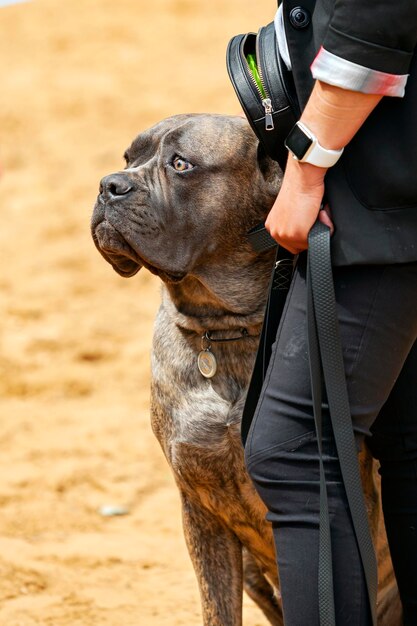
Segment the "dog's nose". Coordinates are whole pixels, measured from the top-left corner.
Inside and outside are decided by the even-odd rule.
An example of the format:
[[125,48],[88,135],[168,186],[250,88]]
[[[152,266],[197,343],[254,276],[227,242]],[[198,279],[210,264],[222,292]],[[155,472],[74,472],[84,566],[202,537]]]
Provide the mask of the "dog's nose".
[[119,173],[121,174],[112,174],[105,177],[101,180],[100,185],[100,195],[110,196],[116,198],[119,196],[125,196],[131,192],[135,188],[132,182],[127,175]]

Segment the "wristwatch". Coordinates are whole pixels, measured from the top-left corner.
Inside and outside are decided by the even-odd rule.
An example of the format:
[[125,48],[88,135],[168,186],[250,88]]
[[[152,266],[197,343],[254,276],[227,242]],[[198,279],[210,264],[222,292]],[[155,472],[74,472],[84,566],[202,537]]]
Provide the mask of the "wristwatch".
[[343,152],[343,148],[339,150],[331,150],[323,148],[319,143],[316,136],[301,122],[298,121],[294,126],[288,135],[285,141],[285,146],[292,154],[294,159],[303,163],[309,163],[319,167],[327,168],[333,166],[339,159]]

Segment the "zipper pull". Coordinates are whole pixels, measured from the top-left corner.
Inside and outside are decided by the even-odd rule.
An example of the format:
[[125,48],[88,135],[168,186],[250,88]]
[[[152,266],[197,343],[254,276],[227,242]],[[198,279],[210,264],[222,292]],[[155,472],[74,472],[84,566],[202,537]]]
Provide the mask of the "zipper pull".
[[265,110],[265,127],[267,131],[273,130],[274,128],[274,124],[272,114],[273,110],[272,103],[270,98],[265,98],[262,100],[262,104]]

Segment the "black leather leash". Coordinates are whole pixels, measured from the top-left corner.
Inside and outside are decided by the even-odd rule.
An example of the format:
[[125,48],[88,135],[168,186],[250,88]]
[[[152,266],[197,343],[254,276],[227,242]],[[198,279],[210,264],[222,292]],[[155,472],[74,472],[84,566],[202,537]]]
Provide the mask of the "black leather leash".
[[320,539],[319,562],[319,606],[321,626],[335,626],[331,539],[324,467],[322,459],[321,438],[322,412],[321,394],[323,374],[331,421],[344,484],[358,546],[364,570],[369,597],[373,625],[376,626],[377,568],[376,556],[372,542],[361,482],[358,459],[351,418],[337,314],[331,264],[330,245],[330,233],[329,228],[317,221],[310,232],[309,237],[307,281],[308,303],[307,307],[309,355],[314,412],[320,460]]
[[[318,220],[310,231],[307,274],[307,309],[310,370],[314,414],[319,453],[320,479],[319,584],[319,610],[321,626],[336,626],[335,619],[331,538],[325,474],[322,456],[322,380],[324,379],[334,436],[338,453],[341,471],[368,590],[373,626],[377,625],[376,610],[377,584],[377,563],[370,533],[363,493],[349,404],[334,292],[330,248],[330,230]],[[241,437],[244,446],[260,395],[267,367],[291,280],[294,264],[294,256],[278,245],[276,258],[270,282],[269,293],[259,346],[242,416]],[[257,252],[273,248],[277,243],[260,223],[247,235]]]

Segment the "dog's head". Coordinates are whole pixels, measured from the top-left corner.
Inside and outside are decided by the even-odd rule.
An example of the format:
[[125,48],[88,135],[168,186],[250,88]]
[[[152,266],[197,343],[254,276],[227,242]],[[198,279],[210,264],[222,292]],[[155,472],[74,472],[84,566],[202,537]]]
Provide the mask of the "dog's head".
[[276,195],[280,180],[279,167],[263,154],[246,121],[237,116],[205,115],[179,115],[164,120],[138,136],[125,153],[126,168],[103,178],[92,218],[92,234],[98,250],[120,275],[128,277],[134,275],[143,265],[168,283],[178,283],[190,274],[196,275],[210,264],[227,263],[232,258],[236,260],[242,252],[253,257],[246,235],[248,230],[266,216]]

